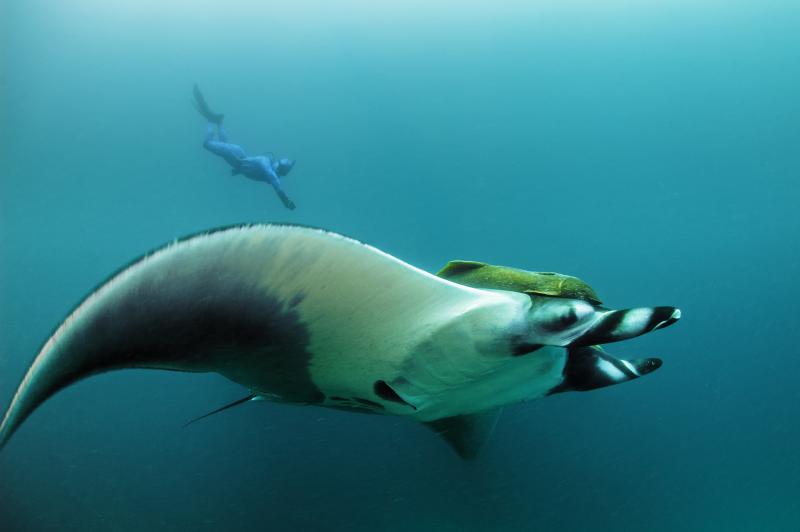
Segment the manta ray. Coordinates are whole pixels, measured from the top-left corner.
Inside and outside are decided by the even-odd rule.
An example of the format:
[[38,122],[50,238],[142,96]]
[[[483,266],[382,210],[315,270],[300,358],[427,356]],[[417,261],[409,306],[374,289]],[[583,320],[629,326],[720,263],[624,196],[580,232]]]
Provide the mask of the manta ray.
[[26,373],[0,423],[0,448],[38,406],[58,391],[88,376],[129,367],[194,372],[216,372],[246,388],[249,394],[239,402],[261,400],[406,417],[431,427],[462,457],[474,457],[488,437],[502,406],[573,390],[588,390],[634,379],[662,365],[659,359],[620,360],[604,352],[598,345],[624,340],[670,325],[681,316],[675,307],[646,307],[623,310],[608,310],[592,298],[564,297],[563,293],[474,287],[425,272],[371,246],[332,232],[303,226],[268,224],[230,227],[203,233],[164,246],[121,270],[84,299],[46,341]]

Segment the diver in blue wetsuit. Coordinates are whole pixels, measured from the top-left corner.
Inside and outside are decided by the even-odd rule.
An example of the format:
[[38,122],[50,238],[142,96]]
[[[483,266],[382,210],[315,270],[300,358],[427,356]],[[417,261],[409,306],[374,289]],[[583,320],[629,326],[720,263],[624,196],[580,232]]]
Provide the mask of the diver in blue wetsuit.
[[249,157],[240,145],[228,142],[222,123],[224,115],[211,111],[197,85],[194,85],[194,104],[197,109],[208,121],[203,147],[209,151],[223,158],[231,167],[231,175],[243,175],[248,178],[270,184],[287,209],[294,209],[295,205],[289,198],[282,187],[281,178],[287,175],[294,166],[295,161],[285,158],[275,159],[270,155]]

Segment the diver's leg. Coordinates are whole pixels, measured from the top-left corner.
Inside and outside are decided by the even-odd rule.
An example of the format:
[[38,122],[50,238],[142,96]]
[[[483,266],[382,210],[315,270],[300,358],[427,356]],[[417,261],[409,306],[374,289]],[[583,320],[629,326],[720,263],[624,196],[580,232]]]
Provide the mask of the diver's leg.
[[212,153],[221,157],[234,168],[238,169],[241,164],[241,160],[246,157],[246,153],[239,145],[223,142],[216,140],[211,140],[204,143],[204,148]]
[[246,153],[241,146],[227,142],[227,136],[221,125],[209,121],[207,125],[206,133],[203,144],[203,147],[209,151],[223,158],[236,169],[239,165],[239,160],[246,157]]
[[210,120],[207,124],[206,131],[203,144],[207,149],[207,144],[214,139],[215,127],[213,123]]

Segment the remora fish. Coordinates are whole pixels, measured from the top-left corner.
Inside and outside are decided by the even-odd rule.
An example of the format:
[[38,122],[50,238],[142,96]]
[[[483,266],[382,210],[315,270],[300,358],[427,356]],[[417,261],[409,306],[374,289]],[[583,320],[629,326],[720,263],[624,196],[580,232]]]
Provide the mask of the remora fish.
[[44,344],[18,388],[0,424],[0,448],[35,409],[57,391],[85,377],[110,370],[136,368],[219,373],[250,390],[249,398],[404,416],[426,424],[442,435],[462,457],[473,457],[488,436],[501,406],[569,390],[586,390],[633,379],[660,366],[659,359],[617,360],[594,345],[631,338],[676,322],[681,312],[670,306],[611,311],[583,299],[541,295],[542,293],[473,288],[431,275],[361,242],[324,230],[288,225],[254,225],[222,229],[171,244],[128,266],[87,297]]

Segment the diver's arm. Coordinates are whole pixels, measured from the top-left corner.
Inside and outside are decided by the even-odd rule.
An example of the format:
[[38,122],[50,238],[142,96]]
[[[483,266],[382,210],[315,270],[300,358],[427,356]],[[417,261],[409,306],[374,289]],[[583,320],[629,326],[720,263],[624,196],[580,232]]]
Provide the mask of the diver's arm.
[[283,203],[285,207],[291,210],[294,210],[296,206],[288,196],[283,189],[281,181],[278,175],[274,171],[271,161],[265,157],[258,159],[261,166],[261,170],[267,182],[272,186],[276,193]]
[[282,188],[277,187],[273,187],[276,193],[283,203],[285,207],[291,210],[295,210],[296,206],[293,202],[288,196]]

